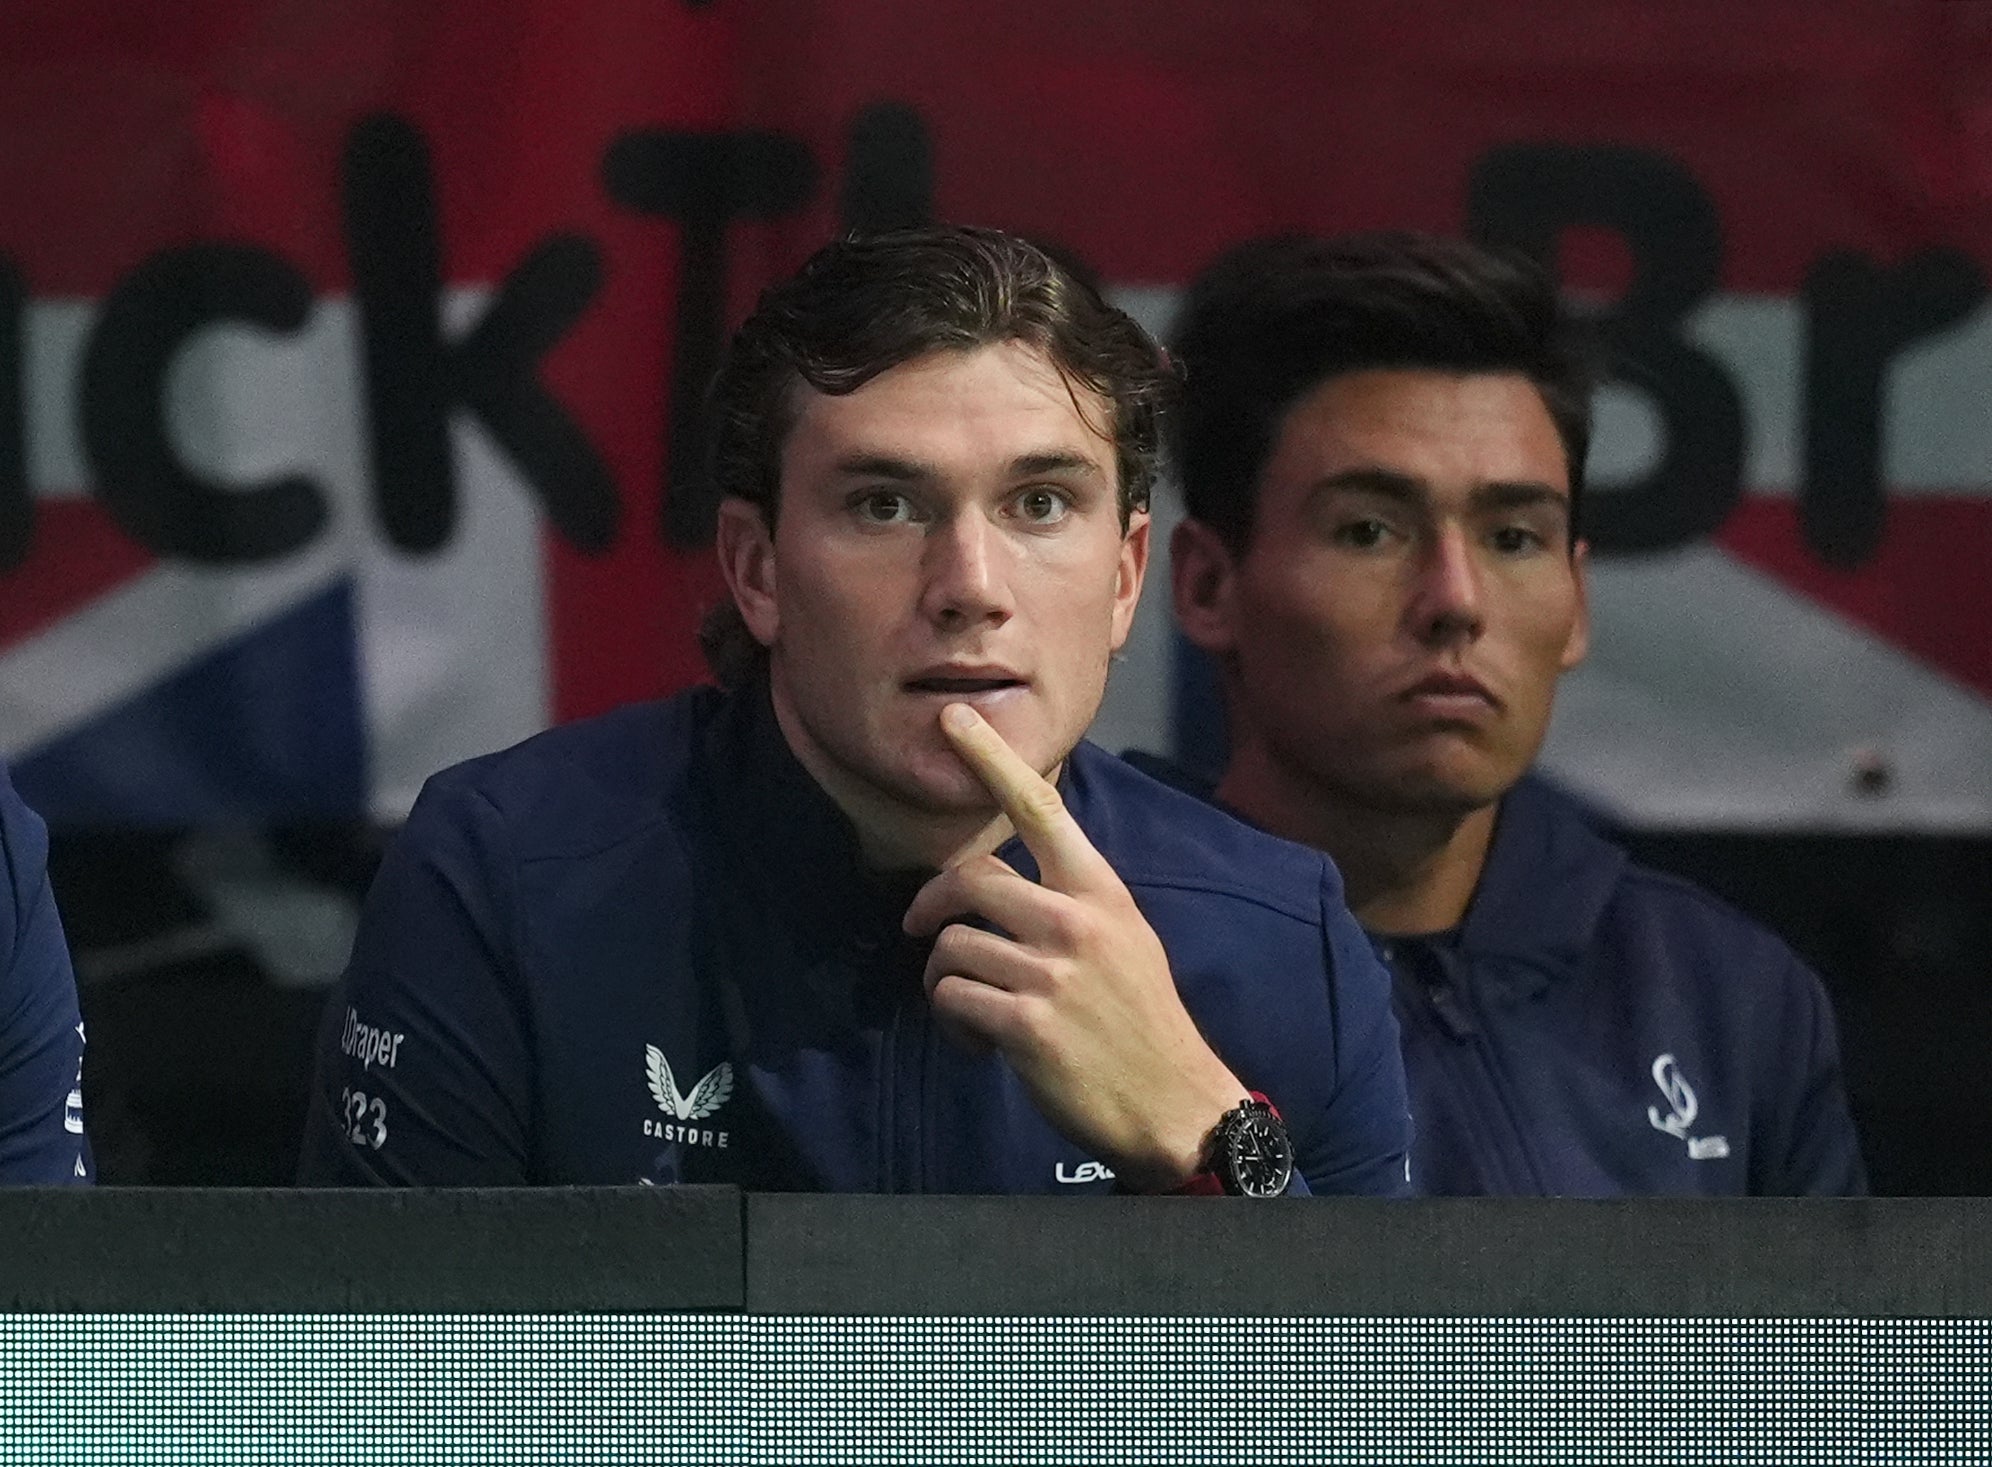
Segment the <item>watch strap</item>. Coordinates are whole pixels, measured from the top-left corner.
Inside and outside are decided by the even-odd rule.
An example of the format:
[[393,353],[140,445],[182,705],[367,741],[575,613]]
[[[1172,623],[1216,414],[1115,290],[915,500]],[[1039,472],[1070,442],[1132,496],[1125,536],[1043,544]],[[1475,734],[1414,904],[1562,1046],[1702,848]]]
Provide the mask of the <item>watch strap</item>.
[[[1162,1195],[1187,1196],[1226,1196],[1226,1189],[1215,1162],[1225,1124],[1242,1106],[1221,1117],[1206,1139],[1204,1169]],[[1283,1120],[1275,1104],[1264,1094],[1255,1090],[1248,1092],[1248,1100],[1263,1104],[1276,1120]]]

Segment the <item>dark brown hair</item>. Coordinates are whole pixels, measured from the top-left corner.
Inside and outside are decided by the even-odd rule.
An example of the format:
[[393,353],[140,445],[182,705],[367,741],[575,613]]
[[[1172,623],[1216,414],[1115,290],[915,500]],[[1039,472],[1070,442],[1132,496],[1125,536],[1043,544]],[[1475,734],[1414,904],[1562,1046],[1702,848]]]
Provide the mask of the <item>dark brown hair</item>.
[[[937,351],[964,351],[1014,340],[1044,352],[1072,388],[1098,394],[1110,406],[1122,523],[1147,506],[1162,454],[1162,419],[1177,385],[1166,356],[1140,326],[1054,260],[1046,250],[1022,238],[981,227],[937,227],[844,238],[817,252],[794,277],[770,287],[734,338],[712,386],[712,477],[717,494],[753,503],[773,529],[779,511],[781,454],[796,415],[798,385],[832,396],[852,393],[893,367]],[[736,687],[755,669],[763,653],[729,599],[708,616],[699,638],[716,679]]]
[[1398,231],[1324,240],[1295,236],[1255,240],[1223,254],[1189,287],[1171,346],[1185,377],[1183,400],[1171,423],[1187,510],[1242,553],[1250,539],[1259,480],[1288,411],[1299,398],[1333,376],[1379,368],[1521,373],[1537,387],[1564,446],[1571,490],[1570,527],[1574,547],[1591,420],[1592,363],[1549,278],[1531,262],[1453,239]]

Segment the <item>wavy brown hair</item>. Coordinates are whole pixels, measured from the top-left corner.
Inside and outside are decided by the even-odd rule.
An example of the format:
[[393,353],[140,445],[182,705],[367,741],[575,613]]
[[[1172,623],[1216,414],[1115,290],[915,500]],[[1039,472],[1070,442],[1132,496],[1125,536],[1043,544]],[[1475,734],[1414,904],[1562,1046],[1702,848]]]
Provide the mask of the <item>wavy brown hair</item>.
[[[938,351],[965,351],[1015,341],[1044,352],[1072,390],[1095,393],[1110,406],[1122,526],[1147,505],[1163,454],[1163,420],[1177,384],[1166,355],[1138,324],[1057,262],[1047,250],[1013,234],[975,227],[936,227],[841,239],[816,253],[795,276],[770,288],[734,338],[712,386],[712,478],[716,492],[757,506],[772,533],[780,508],[780,467],[786,439],[797,417],[799,386],[836,397],[856,391],[894,367]],[[708,664],[722,686],[740,686],[766,657],[729,598],[707,616],[699,636]]]

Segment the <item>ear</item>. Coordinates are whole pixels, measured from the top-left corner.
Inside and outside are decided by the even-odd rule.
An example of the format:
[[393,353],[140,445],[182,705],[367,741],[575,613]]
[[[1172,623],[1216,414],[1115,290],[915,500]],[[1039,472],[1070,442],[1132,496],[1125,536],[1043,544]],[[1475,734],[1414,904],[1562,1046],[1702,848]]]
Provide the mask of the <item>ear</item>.
[[1229,547],[1213,529],[1195,518],[1186,518],[1178,524],[1171,541],[1171,575],[1177,621],[1186,637],[1203,650],[1219,657],[1235,651],[1234,602],[1237,579],[1235,559]]
[[1151,514],[1147,511],[1137,511],[1131,515],[1128,527],[1122,536],[1113,609],[1111,651],[1119,651],[1130,635],[1148,562],[1151,539]]
[[722,573],[734,601],[752,635],[764,646],[772,646],[779,632],[779,622],[775,547],[762,509],[746,500],[731,496],[723,500],[718,509],[716,548]]
[[1571,565],[1576,594],[1576,616],[1559,664],[1565,672],[1574,668],[1587,656],[1590,640],[1590,627],[1588,585],[1588,542],[1579,539],[1572,552]]

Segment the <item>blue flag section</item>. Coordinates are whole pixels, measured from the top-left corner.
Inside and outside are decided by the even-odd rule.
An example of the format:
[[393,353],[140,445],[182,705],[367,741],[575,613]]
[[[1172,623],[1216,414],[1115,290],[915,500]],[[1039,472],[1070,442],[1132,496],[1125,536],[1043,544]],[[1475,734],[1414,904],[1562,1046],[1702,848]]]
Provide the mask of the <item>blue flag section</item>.
[[13,767],[16,785],[27,802],[54,825],[204,825],[305,818],[358,819],[366,815],[367,770],[351,584],[341,583],[297,605],[143,692],[47,744]]

